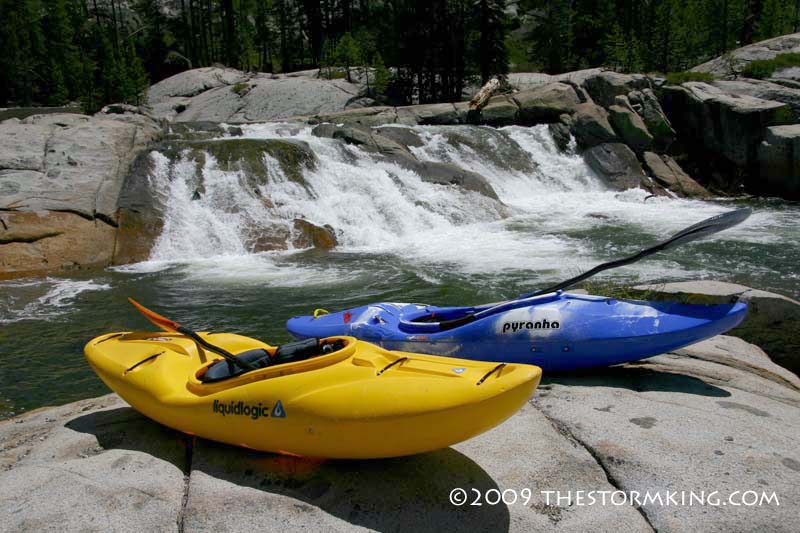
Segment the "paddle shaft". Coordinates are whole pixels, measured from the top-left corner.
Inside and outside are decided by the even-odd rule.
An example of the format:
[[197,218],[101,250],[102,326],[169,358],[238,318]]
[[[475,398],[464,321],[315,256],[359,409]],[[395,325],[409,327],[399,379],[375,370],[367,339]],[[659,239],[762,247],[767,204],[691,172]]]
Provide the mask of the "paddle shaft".
[[605,263],[597,266],[584,273],[553,286],[521,295],[517,299],[523,299],[564,289],[591,277],[603,271],[634,263],[656,253],[673,247],[683,243],[693,241],[729,228],[748,218],[751,213],[749,207],[728,212],[705,220],[691,226],[674,235],[670,239],[625,258]]
[[246,371],[258,369],[256,367],[245,361],[239,359],[229,352],[220,347],[214,345],[208,342],[197,333],[182,326],[177,327],[178,332],[190,338],[207,350],[222,356],[229,362]]
[[440,330],[443,331],[467,324],[483,316],[489,315],[501,306],[515,300],[521,300],[543,294],[559,291],[589,278],[603,271],[634,263],[658,252],[710,235],[739,224],[750,216],[751,209],[743,208],[721,214],[707,219],[688,227],[674,235],[670,239],[625,258],[601,264],[579,275],[549,287],[521,295],[514,299],[503,302],[477,313],[471,313],[462,317],[447,321],[440,322]]
[[128,301],[149,321],[153,324],[168,332],[176,332],[186,336],[192,339],[198,344],[208,350],[225,358],[228,362],[246,371],[258,369],[250,363],[237,359],[234,355],[220,347],[211,344],[194,331],[143,306],[132,298],[128,298]]

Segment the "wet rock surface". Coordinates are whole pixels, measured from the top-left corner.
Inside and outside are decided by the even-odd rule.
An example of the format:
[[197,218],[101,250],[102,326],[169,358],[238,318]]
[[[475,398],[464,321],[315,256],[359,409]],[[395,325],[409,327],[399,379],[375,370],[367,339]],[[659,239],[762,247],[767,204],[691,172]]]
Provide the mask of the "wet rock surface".
[[649,181],[634,153],[627,145],[620,143],[606,143],[592,147],[584,152],[584,157],[587,163],[606,184],[613,189],[622,190],[639,187],[649,190],[654,190],[658,188]]
[[667,155],[661,155],[646,151],[643,155],[643,159],[655,181],[670,191],[680,196],[690,198],[708,198],[712,196],[704,187],[688,176],[675,159]]
[[[439,531],[469,525],[473,531],[577,530],[584,529],[634,531],[673,530],[757,530],[792,531],[800,527],[798,508],[800,464],[796,446],[800,436],[800,379],[771,362],[758,348],[736,338],[721,336],[673,353],[613,368],[546,377],[530,404],[493,431],[447,449],[414,457],[369,461],[324,461],[253,452],[179,434],[141,416],[114,395],[43,409],[0,423],[0,511],[9,530],[35,530],[54,522],[67,529],[124,530],[135,524],[138,529],[169,531],[268,529],[295,531],[306,529],[400,531]],[[586,505],[587,491],[610,495],[617,490],[666,495],[671,491],[716,491],[722,501],[735,491],[774,492],[780,503],[757,506],[628,504]],[[449,495],[454,488],[466,489],[469,503],[482,493],[481,506],[450,504]],[[512,502],[510,489],[517,492],[517,503],[489,505],[499,493]]]

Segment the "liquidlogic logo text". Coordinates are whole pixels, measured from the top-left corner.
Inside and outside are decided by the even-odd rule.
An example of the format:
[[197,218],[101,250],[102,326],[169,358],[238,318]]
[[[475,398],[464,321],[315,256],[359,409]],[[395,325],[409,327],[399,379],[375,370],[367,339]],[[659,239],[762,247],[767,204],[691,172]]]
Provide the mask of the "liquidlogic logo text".
[[505,322],[502,327],[502,332],[505,333],[510,332],[514,333],[521,330],[557,329],[561,328],[559,321],[550,321],[546,319],[543,319],[538,321],[525,321]]
[[223,417],[228,415],[249,417],[254,420],[261,418],[286,418],[286,413],[280,400],[270,409],[269,405],[257,404],[247,404],[242,401],[231,401],[227,403],[223,403],[218,400],[214,400],[212,407],[212,413],[221,414]]

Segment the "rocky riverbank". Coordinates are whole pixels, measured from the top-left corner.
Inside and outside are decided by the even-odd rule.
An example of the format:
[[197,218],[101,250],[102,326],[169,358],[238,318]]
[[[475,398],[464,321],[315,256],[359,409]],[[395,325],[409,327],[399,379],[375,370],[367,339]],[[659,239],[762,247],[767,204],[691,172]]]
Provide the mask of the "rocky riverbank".
[[[282,170],[302,184],[304,169],[314,164],[315,154],[300,144],[235,140],[242,128],[223,124],[285,120],[291,129],[317,125],[313,134],[354,145],[418,174],[424,181],[476,191],[498,202],[496,193],[480,173],[463,165],[421,161],[413,152],[419,145],[418,124],[468,127],[546,124],[560,149],[577,152],[612,191],[640,187],[653,195],[704,198],[725,191],[750,190],[794,198],[798,190],[798,149],[800,94],[791,69],[768,80],[736,79],[736,72],[722,73],[719,60],[697,68],[721,77],[712,83],[688,82],[672,87],[663,78],[592,69],[559,75],[520,73],[509,76],[516,91],[492,97],[481,110],[471,110],[466,102],[395,107],[371,106],[359,83],[322,79],[313,71],[281,75],[248,74],[216,66],[186,71],[150,87],[148,107],[110,106],[93,117],[60,113],[5,119],[0,127],[0,278],[36,275],[145,260],[162,225],[159,192],[149,185],[152,161],[146,159],[150,150],[163,151],[174,162],[188,157],[200,166],[207,153],[218,159],[222,169],[241,168],[249,172],[263,152],[278,157]],[[305,245],[336,246],[336,229],[310,226],[299,217],[293,228],[276,228],[254,245],[253,252]],[[794,49],[800,33],[753,45],[733,54],[740,63]],[[264,173],[254,172],[254,186],[268,178]],[[454,132],[449,141],[458,145],[465,137]]]
[[[211,67],[184,72],[154,85],[149,92],[149,107],[140,109],[114,105],[93,117],[58,113],[0,122],[0,276],[11,277],[107,266],[145,259],[160,228],[158,196],[144,185],[147,162],[132,163],[166,134],[172,152],[225,151],[221,164],[231,167],[253,161],[253,143],[213,141],[214,135],[237,133],[219,123],[287,120],[295,124],[323,124],[314,133],[373,151],[415,172],[430,182],[464,187],[497,198],[484,178],[469,168],[420,162],[411,152],[419,141],[409,126],[485,124],[491,126],[548,124],[555,141],[566,151],[572,137],[587,163],[612,189],[643,188],[654,194],[707,198],[711,194],[681,167],[688,165],[718,189],[727,187],[724,176],[740,175],[751,188],[792,196],[797,187],[796,120],[800,92],[787,81],[734,80],[666,86],[663,79],[593,69],[560,75],[514,74],[509,79],[519,89],[511,94],[495,96],[480,111],[470,111],[467,103],[421,105],[405,107],[368,107],[357,83],[317,78],[313,71],[277,76],[247,74],[230,69]],[[278,231],[260,243],[258,250],[307,243],[336,244],[333,232],[298,224],[298,231]],[[301,146],[281,148],[282,155],[289,149],[303,156],[280,159],[285,170],[302,178],[302,166],[312,163],[314,155]],[[763,49],[784,49],[799,37],[795,35],[771,41],[756,54],[741,53],[742,57],[763,57]]]
[[[0,423],[0,510],[4,517],[3,530],[38,530],[57,523],[62,529],[127,530],[132,528],[165,531],[271,528],[293,531],[323,528],[340,531],[413,529],[431,531],[461,527],[468,522],[477,531],[505,531],[598,529],[631,531],[740,530],[796,531],[800,525],[798,506],[800,479],[800,379],[771,362],[760,349],[737,338],[720,336],[681,351],[606,370],[546,377],[530,404],[501,426],[477,438],[438,452],[400,459],[359,462],[307,460],[253,452],[184,436],[142,417],[114,395],[41,410]],[[658,492],[665,499],[669,491],[715,491],[722,502],[747,490],[776,496],[779,501],[758,506],[658,504],[651,502],[640,505],[587,505],[577,490]],[[465,488],[473,501],[476,490],[494,499],[494,491],[517,491],[519,501],[510,505],[454,506],[448,500],[451,489]],[[543,491],[561,491],[561,500]]]

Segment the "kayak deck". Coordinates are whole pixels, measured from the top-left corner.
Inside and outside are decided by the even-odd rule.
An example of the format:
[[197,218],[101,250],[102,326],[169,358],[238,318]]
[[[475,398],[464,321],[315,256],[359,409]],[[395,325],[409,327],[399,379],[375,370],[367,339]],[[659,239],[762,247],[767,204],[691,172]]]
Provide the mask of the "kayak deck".
[[[315,317],[294,317],[287,322],[287,329],[297,338],[321,335],[347,334],[392,349],[488,361],[534,364],[547,372],[606,366],[646,358],[680,348],[725,332],[739,324],[745,318],[746,304],[702,305],[626,300],[559,292],[506,303],[500,306],[454,307],[439,307],[420,304],[380,303]],[[474,313],[477,319],[449,329],[441,327],[442,322],[459,318]]]
[[[85,349],[87,359],[100,378],[137,410],[156,421],[183,432],[253,449],[317,457],[344,458],[370,458],[408,455],[442,448],[484,432],[509,417],[530,398],[541,377],[541,369],[527,365],[504,365],[389,351],[349,337],[334,338],[342,348],[299,361],[269,366],[215,381],[202,381],[209,368],[220,364],[218,356],[202,350],[187,336],[159,333],[120,333],[101,336],[89,342]],[[277,348],[240,335],[200,333],[203,338],[235,354],[261,349],[274,354]]]

